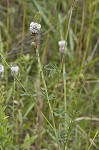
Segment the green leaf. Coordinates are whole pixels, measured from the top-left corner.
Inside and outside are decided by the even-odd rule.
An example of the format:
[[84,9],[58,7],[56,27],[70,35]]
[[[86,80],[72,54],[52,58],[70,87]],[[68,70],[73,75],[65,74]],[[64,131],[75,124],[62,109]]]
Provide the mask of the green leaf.
[[31,145],[32,144],[33,144],[37,137],[36,135],[35,135],[31,137],[30,137],[28,133],[27,134],[25,138],[24,143],[23,145],[22,143],[22,148],[26,148],[29,149]]
[[34,106],[34,103],[30,103],[28,108],[24,116],[24,118],[27,116]]

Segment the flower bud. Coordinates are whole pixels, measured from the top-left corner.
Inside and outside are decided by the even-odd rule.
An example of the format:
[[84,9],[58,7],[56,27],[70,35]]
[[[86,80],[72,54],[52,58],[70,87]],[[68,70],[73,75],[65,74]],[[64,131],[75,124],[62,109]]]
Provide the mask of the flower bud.
[[37,48],[37,44],[34,42],[31,43],[31,44],[35,50]]
[[82,85],[84,82],[84,78],[83,74],[79,74],[79,81]]

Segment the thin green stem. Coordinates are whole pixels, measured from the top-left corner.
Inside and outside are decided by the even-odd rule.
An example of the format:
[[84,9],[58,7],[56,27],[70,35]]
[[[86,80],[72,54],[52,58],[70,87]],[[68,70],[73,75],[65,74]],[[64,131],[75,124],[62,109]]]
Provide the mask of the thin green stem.
[[[55,132],[55,136],[56,136],[57,142],[59,147],[61,147],[59,146],[59,141],[57,136],[56,126],[55,126],[55,121],[54,121],[53,111],[50,103],[47,87],[45,80],[44,74],[42,69],[41,61],[40,61],[39,51],[38,51],[38,48],[36,48],[36,55],[37,55],[37,59],[38,59],[38,66],[39,66],[39,70],[41,74],[42,80],[43,81],[43,85],[44,85],[45,91],[46,92],[47,101],[48,101],[49,108],[51,113],[51,116],[52,116],[52,122],[53,122],[53,126],[55,130],[54,131]],[[59,149],[60,149],[60,148]]]
[[10,21],[9,10],[9,3],[10,5],[9,0],[7,2],[7,43],[6,48],[8,53],[9,45],[9,25]]
[[[15,111],[14,106],[15,108],[14,104],[15,96],[15,79],[14,77],[13,88],[13,121],[15,122],[14,118],[15,120]],[[14,136],[15,130],[14,132],[15,127],[14,129],[15,125],[16,124],[14,124],[12,132],[13,134],[13,144],[14,142]]]
[[15,94],[15,79],[14,77],[13,88],[13,119],[15,114],[14,106]]
[[23,17],[22,32],[22,40],[21,49],[20,58],[23,53],[23,45],[24,37],[25,25],[26,12],[26,0],[24,0],[23,3],[24,10]]
[[70,14],[68,24],[67,30],[65,38],[66,42],[67,40],[68,34],[70,26],[72,14],[73,8],[73,6],[71,6],[70,10]]
[[95,139],[98,134],[99,130],[97,130],[93,139],[88,149],[89,150],[90,150],[90,149],[93,144]]
[[[65,66],[65,62],[66,54],[63,55],[63,61],[62,59],[63,63],[63,75],[64,89],[64,99],[65,113],[65,130],[67,128],[66,123],[66,119],[67,105],[66,92],[66,77],[64,77],[65,73],[66,73]],[[70,10],[70,14],[68,24],[67,30],[65,38],[66,42],[67,40],[69,31],[71,20],[73,8],[73,6],[71,6]],[[66,141],[65,150],[68,150],[67,142]],[[65,52],[66,50],[66,44],[65,46]]]
[[66,73],[65,68],[65,62],[63,65],[63,75],[64,87],[64,100],[65,112],[65,114],[67,110],[66,106],[67,108],[67,105],[66,102],[67,104],[66,99],[66,77],[64,77],[65,73]]

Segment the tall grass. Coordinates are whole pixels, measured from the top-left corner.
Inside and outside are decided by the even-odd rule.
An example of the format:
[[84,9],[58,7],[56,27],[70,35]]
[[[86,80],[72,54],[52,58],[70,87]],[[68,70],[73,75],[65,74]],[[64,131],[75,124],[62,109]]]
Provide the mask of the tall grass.
[[[99,64],[99,36],[98,38],[99,31],[98,26],[99,22],[98,7],[98,0],[93,1],[89,0],[80,1],[72,0],[68,1],[62,0],[52,1],[21,0],[16,2],[15,0],[6,2],[1,0],[0,7],[0,64],[4,65],[5,70],[3,78],[0,76],[0,83],[4,88],[3,92],[1,86],[0,103],[0,113],[2,113],[5,120],[5,125],[2,119],[0,121],[2,132],[0,129],[0,145],[1,149],[6,149],[39,150],[43,149],[52,150],[56,149],[61,150],[98,150],[99,146],[99,116],[98,118],[99,110],[98,102],[99,96],[99,70],[98,72]],[[32,21],[40,23],[42,27],[40,33],[37,37],[37,45],[36,49],[30,42],[34,42],[29,30],[29,26]],[[58,44],[59,40],[65,40],[67,43],[67,47],[65,44],[65,52],[60,54]],[[11,65],[17,64],[20,68],[17,76],[11,73]],[[5,131],[7,136],[3,138]],[[3,108],[5,104],[7,108]],[[8,135],[10,131],[11,137]],[[11,127],[7,126],[9,123]]]

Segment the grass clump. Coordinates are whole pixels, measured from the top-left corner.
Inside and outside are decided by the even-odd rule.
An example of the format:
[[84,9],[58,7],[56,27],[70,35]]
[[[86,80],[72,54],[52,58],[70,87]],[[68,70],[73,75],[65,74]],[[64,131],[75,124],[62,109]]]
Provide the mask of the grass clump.
[[8,119],[8,117],[5,113],[5,108],[6,110],[5,103],[5,95],[4,97],[5,94],[3,85],[0,89],[0,149],[2,150],[6,150],[10,149],[11,143],[11,137],[10,133],[11,127],[9,124]]
[[[99,70],[98,72],[99,64],[99,54],[98,49],[99,45],[98,28],[98,22],[99,18],[98,11],[98,0],[93,1],[89,0],[64,0],[50,1],[30,0],[26,1],[18,0],[17,2],[14,0],[6,3],[2,0],[1,0],[0,7],[1,12],[0,17],[0,62],[4,67],[1,80],[1,85],[3,86],[6,92],[5,94],[1,87],[0,104],[0,111],[4,114],[1,114],[1,121],[6,121],[0,126],[1,130],[5,125],[5,130],[2,132],[1,137],[5,137],[0,141],[6,144],[8,143],[4,141],[11,141],[11,145],[10,149],[29,150],[44,150],[42,149],[51,150],[98,150],[99,144],[99,116],[98,118],[99,110],[98,102],[99,96]],[[8,121],[12,127],[10,131],[11,139],[10,139],[8,127]],[[5,117],[5,111],[9,118]],[[4,116],[5,120],[2,120],[2,116]],[[8,149],[5,145],[3,148]],[[4,104],[7,106],[5,110]],[[16,69],[12,68],[16,66]]]

